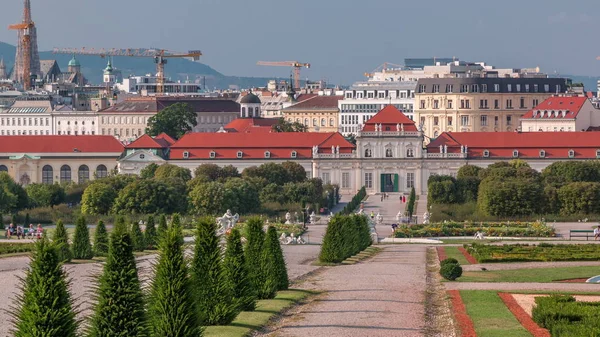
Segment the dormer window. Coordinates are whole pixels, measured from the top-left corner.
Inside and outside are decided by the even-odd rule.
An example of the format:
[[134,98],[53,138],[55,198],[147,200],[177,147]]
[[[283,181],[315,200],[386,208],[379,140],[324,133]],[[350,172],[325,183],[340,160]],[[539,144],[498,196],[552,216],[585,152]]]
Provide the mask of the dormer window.
[[215,151],[212,151],[209,153],[209,157],[212,159],[213,159],[217,156],[216,155]]
[[513,150],[512,156],[515,158],[517,158],[519,155],[519,151],[517,150]]
[[600,158],[600,150],[596,150],[596,158]]
[[544,150],[540,150],[539,153],[539,157],[541,158],[545,158],[546,154]]
[[183,153],[183,157],[184,159],[188,159],[189,157],[189,153],[188,151],[184,151]]
[[237,154],[237,158],[239,159],[243,157],[243,152],[242,151],[238,151]]
[[291,154],[291,158],[297,158],[297,152],[296,151],[292,151]]
[[266,158],[270,158],[271,156],[271,155],[270,151],[266,151],[264,154],[265,159]]
[[483,157],[487,158],[487,156],[488,158],[490,154],[489,150],[484,150],[483,153]]
[[568,154],[569,158],[571,158],[575,157],[575,151],[571,149],[572,150],[569,150]]

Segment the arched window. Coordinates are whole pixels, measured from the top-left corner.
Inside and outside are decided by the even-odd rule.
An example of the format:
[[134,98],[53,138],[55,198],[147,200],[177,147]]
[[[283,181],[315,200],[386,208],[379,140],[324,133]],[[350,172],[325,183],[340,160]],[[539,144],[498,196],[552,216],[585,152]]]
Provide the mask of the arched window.
[[7,172],[8,170],[7,166],[3,165],[0,165],[0,172]]
[[386,148],[386,156],[387,158],[391,158],[392,156],[392,149],[388,148],[387,150]]
[[88,181],[89,181],[89,167],[86,165],[81,165],[78,170],[78,183],[84,183]]
[[334,120],[335,119],[331,118],[329,120],[329,126],[332,127],[334,126]]
[[370,149],[365,149],[365,157],[368,158],[372,157],[372,150]]
[[324,127],[326,126],[326,120],[327,119],[323,118],[321,120],[321,126]]
[[304,124],[305,126],[309,126],[309,119],[307,118],[304,119]]
[[68,183],[72,181],[71,178],[71,170],[70,166],[66,165],[63,165],[60,170],[60,182],[63,183]]
[[52,184],[53,182],[53,168],[49,165],[45,165],[42,170],[42,183],[47,184]]
[[407,153],[406,157],[410,158],[414,157],[414,150],[412,148],[408,148],[410,149],[407,149]]
[[99,165],[96,170],[96,178],[104,178],[108,176],[108,174],[107,169],[105,165]]
[[312,123],[313,127],[316,126],[317,126],[317,119],[315,118],[313,118]]

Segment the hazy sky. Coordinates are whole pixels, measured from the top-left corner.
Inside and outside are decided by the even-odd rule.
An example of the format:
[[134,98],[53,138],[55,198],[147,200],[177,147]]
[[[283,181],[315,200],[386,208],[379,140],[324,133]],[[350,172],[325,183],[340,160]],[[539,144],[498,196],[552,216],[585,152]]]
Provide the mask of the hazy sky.
[[[302,76],[342,84],[350,84],[385,61],[401,64],[405,57],[456,57],[469,61],[484,61],[500,67],[541,67],[543,71],[584,75],[600,75],[600,61],[594,60],[600,53],[599,33],[600,27],[598,0],[505,0],[501,1],[473,0],[442,1],[438,0],[300,0],[169,0],[31,0],[33,16],[38,28],[38,40],[41,51],[55,47],[154,47],[180,51],[199,49],[203,51],[202,61],[226,75],[287,77],[291,71],[287,68],[256,66],[257,60],[274,61],[294,60],[311,63],[312,69],[303,71]],[[0,21],[4,27],[21,20],[22,0],[2,0],[0,6]],[[0,41],[15,44],[16,33],[3,28],[0,32]]]

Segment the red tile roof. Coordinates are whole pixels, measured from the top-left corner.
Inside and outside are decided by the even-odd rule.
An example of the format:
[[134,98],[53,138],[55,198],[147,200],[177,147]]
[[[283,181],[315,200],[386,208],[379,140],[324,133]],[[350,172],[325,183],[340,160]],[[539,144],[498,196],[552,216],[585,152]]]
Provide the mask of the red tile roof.
[[296,101],[299,103],[311,98],[312,98],[318,95],[316,94],[300,94],[297,98],[296,96]]
[[76,152],[83,153],[121,153],[124,149],[123,145],[116,139],[112,136],[88,135],[82,135],[78,136],[72,135],[58,135],[28,136],[0,136],[0,153],[17,153],[21,154],[50,153],[72,153]]
[[414,120],[413,121],[405,115],[393,105],[388,105],[381,110],[366,122],[364,126],[363,131],[375,131],[375,124],[381,124],[384,131],[396,131],[398,124],[403,125],[405,131],[417,131]]
[[[526,113],[521,119],[573,119],[577,117],[577,115],[588,99],[587,97],[572,96],[568,97],[550,97]],[[567,111],[563,117],[562,111]],[[550,113],[550,116],[547,114]]]
[[232,121],[223,128],[229,132],[252,133],[258,132],[267,133],[271,132],[272,125],[277,124],[278,120],[277,118],[237,118]]
[[154,138],[158,143],[164,145],[164,147],[167,147],[175,143],[176,141],[175,139],[163,132]]
[[214,150],[216,159],[236,159],[238,150],[243,152],[243,159],[264,159],[266,150],[271,153],[270,158],[291,159],[292,150],[296,152],[299,159],[312,158],[312,146],[319,146],[319,153],[331,153],[331,146],[340,147],[339,153],[352,153],[354,145],[345,140],[341,134],[337,133],[188,133],[171,147],[170,159],[183,159],[183,152],[189,152],[189,159],[210,159],[210,152]]
[[319,96],[317,95],[304,100],[300,101],[296,104],[284,109],[284,111],[293,110],[313,110],[317,109],[338,110],[338,101],[343,99],[343,96]]
[[163,146],[150,136],[146,134],[145,134],[135,140],[131,143],[126,146],[126,148],[131,149],[158,149],[163,148]]
[[514,149],[518,151],[518,158],[540,158],[540,150],[544,150],[546,158],[568,158],[570,149],[575,151],[575,158],[596,158],[596,151],[600,149],[600,132],[570,132],[566,133],[552,132],[475,132],[444,132],[427,146],[428,153],[439,153],[439,146],[447,145],[447,153],[461,153],[461,146],[467,146],[469,158],[484,158],[484,151],[489,151],[489,158],[512,158]]

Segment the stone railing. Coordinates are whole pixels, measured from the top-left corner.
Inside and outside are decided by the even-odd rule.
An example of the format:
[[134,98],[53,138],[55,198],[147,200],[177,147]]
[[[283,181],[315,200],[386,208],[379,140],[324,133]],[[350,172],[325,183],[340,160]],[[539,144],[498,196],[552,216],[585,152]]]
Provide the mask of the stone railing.
[[467,154],[465,153],[440,153],[434,152],[436,153],[427,153],[425,154],[425,158],[467,158]]
[[418,137],[422,135],[422,132],[416,131],[358,131],[357,133],[357,137]]

